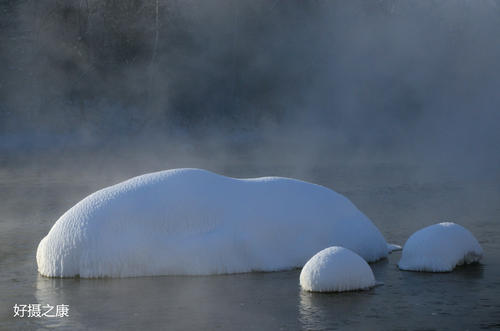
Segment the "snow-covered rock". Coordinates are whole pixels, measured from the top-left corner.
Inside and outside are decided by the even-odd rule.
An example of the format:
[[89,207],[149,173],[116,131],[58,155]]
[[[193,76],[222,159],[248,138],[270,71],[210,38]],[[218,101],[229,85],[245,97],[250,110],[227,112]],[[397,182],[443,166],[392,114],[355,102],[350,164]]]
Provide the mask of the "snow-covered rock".
[[403,270],[439,272],[447,272],[451,271],[458,265],[476,262],[482,258],[483,251],[479,243],[470,231],[459,225],[451,222],[445,222],[426,227],[416,232],[408,239],[403,248],[402,257],[398,264],[399,268]]
[[375,285],[375,279],[372,270],[365,260],[351,250],[342,247],[334,246],[325,249],[319,252],[308,261],[303,268],[300,275],[300,284],[303,289],[307,291],[318,292],[336,292],[356,290],[367,289]]
[[213,274],[280,270],[303,266],[310,256],[327,246],[340,245],[351,249],[368,261],[374,261],[388,256],[388,246],[380,232],[367,217],[345,197],[325,187],[297,180],[277,177],[268,177],[252,179],[234,179],[198,169],[177,169],[143,175],[95,192],[78,203],[59,218],[46,237],[41,240],[37,252],[38,271],[43,275],[55,277],[71,277],[77,275],[84,277],[121,277],[150,275]]

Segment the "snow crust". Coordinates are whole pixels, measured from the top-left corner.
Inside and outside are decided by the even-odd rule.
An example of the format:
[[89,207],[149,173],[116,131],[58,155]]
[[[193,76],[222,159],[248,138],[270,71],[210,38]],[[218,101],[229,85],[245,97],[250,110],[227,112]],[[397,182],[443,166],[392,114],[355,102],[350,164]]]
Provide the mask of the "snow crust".
[[46,237],[41,240],[37,252],[38,271],[43,275],[53,277],[122,277],[156,275],[199,275],[280,270],[303,266],[310,256],[327,246],[338,245],[351,249],[368,261],[374,261],[388,256],[388,247],[382,235],[372,222],[345,197],[325,187],[293,179],[274,177],[250,179],[235,179],[199,169],[175,169],[139,176],[93,193],[75,205],[58,219]]
[[372,271],[370,267],[364,259],[352,251],[343,247],[334,246],[325,249],[319,252],[308,261],[303,268],[300,275],[300,284],[303,289],[307,291],[318,292],[336,292],[366,289],[375,286],[375,279]]
[[477,262],[482,258],[483,251],[480,245],[472,233],[465,228],[457,224],[450,222],[445,222],[426,227],[416,232],[408,239],[403,248],[402,257],[398,264],[399,268],[403,270],[438,272],[447,272],[451,271],[458,265]]

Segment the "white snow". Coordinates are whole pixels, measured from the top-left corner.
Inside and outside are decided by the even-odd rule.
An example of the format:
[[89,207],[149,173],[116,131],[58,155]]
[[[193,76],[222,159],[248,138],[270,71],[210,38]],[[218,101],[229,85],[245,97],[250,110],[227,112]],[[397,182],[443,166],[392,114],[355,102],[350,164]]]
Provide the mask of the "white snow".
[[400,245],[392,244],[388,244],[388,249],[389,253],[393,252],[394,251],[398,251],[402,250],[402,247]]
[[405,270],[419,271],[440,272],[447,272],[451,271],[459,264],[478,262],[482,257],[483,251],[480,245],[474,236],[465,228],[457,224],[450,222],[445,222],[426,227],[416,232],[408,239],[403,248],[402,257],[398,265],[400,269]]
[[372,222],[345,197],[325,187],[297,180],[277,177],[268,177],[252,179],[234,179],[198,169],[175,169],[139,176],[93,193],[78,203],[59,218],[46,237],[41,240],[37,252],[38,270],[42,275],[56,277],[120,277],[154,275],[198,275],[280,270],[303,266],[310,256],[322,249],[334,245],[341,245],[354,251],[368,261],[374,261],[388,256],[388,247],[382,235]]
[[372,270],[365,260],[351,250],[342,247],[334,246],[325,249],[319,252],[308,261],[303,268],[300,275],[300,284],[303,289],[307,291],[318,292],[336,292],[366,289],[375,286],[375,279]]

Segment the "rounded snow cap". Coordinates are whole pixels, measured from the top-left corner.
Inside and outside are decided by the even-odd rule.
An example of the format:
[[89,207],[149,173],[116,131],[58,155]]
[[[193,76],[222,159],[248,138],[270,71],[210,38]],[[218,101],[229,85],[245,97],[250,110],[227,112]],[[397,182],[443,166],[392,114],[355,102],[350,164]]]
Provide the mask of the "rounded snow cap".
[[365,260],[351,250],[338,246],[334,246],[325,249],[319,252],[308,261],[303,268],[300,275],[300,285],[304,290],[314,292],[338,292],[365,289],[375,286],[375,279],[372,270]]
[[398,264],[399,268],[403,270],[437,272],[447,272],[451,271],[458,265],[477,262],[482,258],[483,251],[480,245],[472,233],[460,225],[450,222],[445,222],[426,227],[416,232],[408,239],[403,248],[402,257]]

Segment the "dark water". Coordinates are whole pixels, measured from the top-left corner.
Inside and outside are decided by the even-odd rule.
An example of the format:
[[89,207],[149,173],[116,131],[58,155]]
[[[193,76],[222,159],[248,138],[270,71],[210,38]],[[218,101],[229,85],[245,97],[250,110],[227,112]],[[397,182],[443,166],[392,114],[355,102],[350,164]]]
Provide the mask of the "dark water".
[[[56,166],[53,160],[28,160],[3,161],[0,173],[0,327],[7,330],[59,328],[67,329],[187,329],[270,330],[393,329],[449,329],[456,330],[500,328],[500,178],[466,179],[426,175],[411,167],[386,163],[355,165],[331,165],[302,172],[290,166],[234,164],[207,167],[227,175],[247,177],[268,174],[298,177],[328,186],[346,195],[374,221],[389,242],[401,244],[416,230],[439,221],[453,221],[467,227],[479,240],[486,254],[481,263],[460,268],[451,273],[439,274],[404,272],[397,268],[400,252],[394,253],[386,260],[371,264],[377,280],[385,284],[369,291],[334,294],[314,294],[302,292],[299,286],[299,270],[270,273],[255,273],[201,277],[154,277],[92,280],[82,279],[49,279],[37,275],[35,254],[38,243],[61,214],[86,195],[100,188],[140,173],[186,164],[154,164],[116,172],[117,163],[74,161],[69,165]],[[58,304],[70,305],[70,318],[13,318],[13,304]]]

